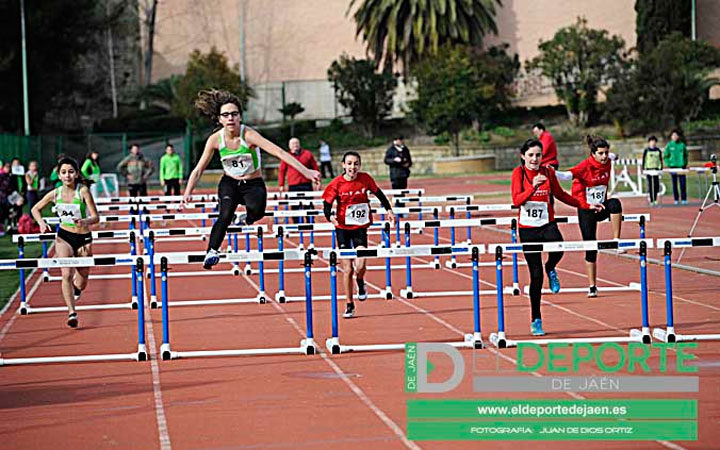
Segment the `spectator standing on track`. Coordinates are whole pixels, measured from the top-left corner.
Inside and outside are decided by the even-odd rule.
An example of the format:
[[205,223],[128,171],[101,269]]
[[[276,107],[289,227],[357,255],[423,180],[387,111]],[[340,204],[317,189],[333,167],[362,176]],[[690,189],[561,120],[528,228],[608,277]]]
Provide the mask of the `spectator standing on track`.
[[151,161],[145,158],[141,152],[139,144],[135,143],[131,145],[130,154],[123,159],[117,166],[117,171],[126,178],[130,197],[147,196],[147,181],[154,171],[154,167]]
[[[311,180],[285,161],[281,161],[278,176],[279,192],[304,192],[313,190],[313,184]],[[318,171],[319,169],[314,157],[310,151],[302,148],[298,138],[292,137],[288,143],[290,155],[306,168],[311,170]],[[298,223],[302,222],[301,217],[293,217],[293,222]],[[300,206],[295,205],[290,209],[295,210],[301,209]],[[287,189],[285,186],[285,180],[287,174]]]
[[[563,238],[554,219],[554,198],[574,207],[579,206],[579,202],[561,188],[552,167],[542,165],[543,151],[542,143],[535,139],[528,139],[520,149],[522,164],[514,169],[511,178],[512,203],[520,209],[518,219],[520,241],[524,243],[539,242],[561,242]],[[542,328],[541,299],[543,280],[542,254],[535,252],[524,253],[530,275],[529,295],[531,304],[531,332],[535,337],[546,334]],[[548,276],[551,291],[555,293],[560,292],[560,284],[557,274],[556,267],[563,256],[563,252],[550,252],[544,268]]]
[[[662,150],[657,145],[657,138],[651,135],[648,139],[648,147],[644,150],[642,160],[642,167],[643,171],[661,171],[663,168],[663,157]],[[657,205],[657,199],[660,183],[660,176],[656,174],[647,174],[646,176],[649,192],[649,200],[652,205]]]
[[93,182],[90,186],[90,191],[94,199],[98,197],[100,187],[101,170],[99,164],[99,153],[96,151],[90,151],[87,155],[85,160],[81,168],[81,173],[85,179],[90,180]]
[[319,152],[321,166],[322,177],[327,178],[328,173],[330,178],[335,178],[334,173],[332,165],[332,161],[331,150],[329,145],[324,139],[320,139]]
[[249,224],[255,223],[264,217],[267,200],[267,193],[261,170],[261,149],[287,163],[312,182],[320,186],[320,172],[308,169],[284,150],[265,138],[258,132],[242,123],[242,105],[240,99],[230,92],[217,90],[199,91],[195,105],[201,112],[212,120],[216,128],[207,140],[201,157],[188,180],[183,197],[183,205],[187,205],[190,201],[193,190],[216,151],[219,153],[224,173],[218,186],[219,210],[219,218],[213,226],[203,267],[209,270],[220,261],[219,249],[224,239],[228,227],[232,222],[238,205],[242,204],[246,206],[246,213],[242,222]]
[[182,160],[178,154],[174,150],[174,146],[171,144],[167,144],[164,155],[160,158],[159,175],[161,185],[164,186],[164,193],[166,196],[175,195],[180,195],[180,187],[183,174],[183,165]]
[[542,123],[536,123],[532,129],[533,133],[543,146],[543,153],[541,165],[546,166],[548,165],[557,170],[559,166],[557,147],[554,137],[547,131]]
[[[32,214],[39,226],[41,234],[50,232],[52,228],[44,220],[42,216],[42,210],[51,203],[55,203],[55,211],[61,221],[59,230],[55,240],[55,257],[83,257],[92,256],[92,237],[90,226],[99,222],[99,216],[92,195],[84,183],[93,183],[83,179],[77,162],[70,158],[63,158],[58,163],[58,173],[63,185],[46,194],[32,209]],[[87,285],[90,267],[63,267],[61,291],[69,312],[67,323],[69,327],[74,328],[78,327],[78,317],[75,307],[75,302]]]
[[404,136],[400,135],[393,141],[393,144],[387,149],[385,157],[385,164],[390,167],[390,177],[392,189],[407,189],[407,180],[410,174],[410,168],[412,165],[412,159],[408,147],[404,145]]
[[[370,174],[360,171],[361,163],[360,154],[351,151],[344,154],[342,161],[344,173],[333,180],[326,187],[322,197],[325,218],[336,226],[337,245],[340,249],[367,248],[367,228],[373,223],[371,210],[367,193],[371,192],[376,196],[387,212],[388,221],[394,222],[395,218],[389,201]],[[366,260],[362,258],[355,262],[355,268],[351,259],[342,259],[343,279],[347,302],[343,318],[353,318],[355,311],[355,305],[353,299],[353,272],[355,272],[358,289],[358,300],[364,301],[367,297],[364,279],[366,268]],[[337,215],[331,215],[332,204],[337,202]]]
[[[666,167],[670,169],[686,169],[688,165],[688,153],[686,145],[682,140],[679,130],[673,130],[671,134],[671,140],[666,147],[664,153],[664,162]],[[678,173],[671,173],[672,184],[673,190],[674,204],[678,204],[680,199],[683,205],[687,203],[686,175]],[[680,191],[678,196],[678,181],[680,186]]]

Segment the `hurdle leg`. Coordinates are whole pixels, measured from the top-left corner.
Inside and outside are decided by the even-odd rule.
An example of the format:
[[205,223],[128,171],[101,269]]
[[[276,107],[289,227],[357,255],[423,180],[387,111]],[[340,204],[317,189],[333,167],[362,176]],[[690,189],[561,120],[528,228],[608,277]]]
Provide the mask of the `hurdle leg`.
[[312,355],[316,353],[316,347],[314,342],[313,329],[312,295],[311,267],[312,261],[310,251],[305,252],[304,264],[305,270],[305,295],[306,317],[306,339],[301,341],[301,346],[307,355]]
[[495,252],[496,276],[496,286],[498,310],[498,332],[490,335],[490,341],[498,348],[507,348],[507,342],[505,333],[504,312],[503,283],[502,260],[502,247],[498,246]]
[[[472,243],[472,235],[471,226],[468,226],[466,229],[466,234],[467,238],[466,240],[468,245],[471,245]],[[466,219],[471,219],[471,215],[470,211],[466,211]]]
[[[26,289],[25,270],[20,268],[19,273],[20,302],[19,311],[21,315],[27,315],[28,313],[26,293]],[[24,259],[25,255],[24,246],[24,238],[20,237],[18,240],[18,259]]]
[[[138,302],[137,279],[137,270],[136,265],[131,265],[131,309],[138,309]],[[130,252],[133,257],[137,254],[137,245],[134,232],[130,232]]]
[[[437,246],[439,245],[439,230],[436,226],[434,229],[434,245]],[[434,267],[436,270],[441,268],[440,260],[439,256],[436,255],[434,258]],[[438,211],[436,208],[433,213],[433,216],[434,220],[438,220]]]
[[[392,289],[391,264],[391,258],[385,258],[385,273],[386,285],[384,293],[387,300],[391,300],[393,297]],[[383,242],[386,248],[390,248],[390,228],[389,223],[386,223],[384,227],[382,232],[382,236]]]
[[[202,219],[201,220],[201,227],[205,228],[205,222],[206,222],[204,218]],[[204,213],[206,212],[205,207],[206,206],[202,206],[201,209],[201,213],[205,214]]]
[[[267,299],[265,291],[264,265],[264,263],[262,260],[258,262],[259,270],[259,285],[260,291],[258,297],[258,302],[262,304],[267,302]],[[258,251],[263,253],[263,233],[262,228],[258,228]]]
[[[450,261],[446,261],[446,267],[454,269],[457,268],[456,255],[452,254]],[[455,235],[456,230],[454,226],[450,227],[451,235],[451,245],[455,247],[456,241],[456,233]],[[454,209],[451,207],[450,214],[450,219],[453,220],[455,219]]]
[[[310,234],[310,243],[309,248],[314,248],[314,230],[311,229]],[[308,218],[308,222],[311,224],[315,223],[314,222],[314,218],[313,216],[309,216]]]
[[[247,232],[245,235],[245,248],[246,252],[250,252],[250,236]],[[245,266],[244,271],[246,275],[251,275],[252,273],[252,267],[250,263],[251,262],[246,262]]]
[[162,315],[163,337],[161,348],[161,356],[162,360],[170,360],[172,356],[169,339],[169,322],[168,299],[168,275],[167,258],[162,256],[160,264],[161,270],[161,299]]
[[[284,288],[284,260],[281,259],[279,262],[279,289],[275,296],[275,301],[279,303],[285,303],[286,300]],[[284,251],[284,230],[282,226],[280,226],[277,233],[278,243],[278,249],[280,252]]]
[[[237,254],[239,250],[238,239],[238,233],[233,233],[233,251]],[[239,263],[234,263],[233,266],[233,275],[239,275],[240,273]]]
[[653,336],[657,339],[664,342],[672,343],[676,342],[677,338],[674,328],[673,297],[672,290],[672,272],[671,274],[672,264],[671,258],[672,252],[672,247],[670,242],[666,240],[664,247],[665,284],[666,286],[666,315],[667,327],[664,331],[662,328],[655,328],[653,331]]
[[[412,268],[411,257],[407,255],[406,260],[406,288],[401,290],[400,295],[407,299],[413,299],[412,280]],[[410,247],[410,226],[407,222],[405,225],[405,247],[408,248]]]
[[[473,348],[478,349],[482,349],[484,346],[482,341],[481,332],[480,312],[479,295],[479,251],[477,247],[472,248],[473,289],[473,305],[474,327],[474,331],[472,335]],[[468,341],[468,337],[466,337],[466,341]]]
[[[512,292],[513,296],[519,296],[520,294],[519,280],[518,269],[518,258],[517,253],[512,253],[513,281],[513,285]],[[513,219],[511,223],[511,243],[517,243],[517,220]]]
[[[43,241],[42,244],[42,256],[43,258],[47,258],[48,254],[48,248],[47,241]],[[49,269],[44,267],[43,272],[43,281],[45,282],[49,282],[50,275],[49,274]]]
[[144,361],[148,360],[148,357],[146,349],[145,337],[144,298],[144,279],[143,275],[144,269],[144,264],[142,258],[137,258],[136,265],[135,265],[137,273],[136,280],[137,278],[138,303],[138,346],[137,361]]
[[154,257],[155,251],[155,240],[154,233],[152,230],[149,237],[150,249],[149,254],[150,260],[149,264],[150,274],[150,291],[151,289],[150,308],[155,309],[158,307],[157,300]]
[[399,213],[396,217],[396,236],[395,243],[396,247],[401,247],[400,227],[400,217]]
[[331,252],[329,260],[330,264],[331,310],[331,319],[332,337],[326,340],[326,348],[333,354],[338,354],[342,351],[339,342],[339,334],[338,330],[339,326],[338,321],[337,296],[337,257],[335,252]]
[[649,327],[648,306],[647,272],[647,246],[644,241],[640,243],[640,264],[641,286],[642,327],[642,330],[632,329],[630,333],[632,338],[633,337],[641,338],[642,343],[646,344],[650,344],[652,340]]

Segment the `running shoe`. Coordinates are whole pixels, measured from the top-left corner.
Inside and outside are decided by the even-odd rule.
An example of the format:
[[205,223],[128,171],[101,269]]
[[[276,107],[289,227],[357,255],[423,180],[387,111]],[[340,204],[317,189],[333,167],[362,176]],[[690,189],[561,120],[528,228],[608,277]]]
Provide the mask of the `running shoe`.
[[542,328],[542,323],[541,319],[534,319],[531,323],[531,334],[534,336],[541,336],[545,335],[545,333]]
[[549,283],[552,293],[558,293],[560,290],[560,284],[558,276],[556,270],[552,270],[548,272]]
[[591,287],[590,285],[588,292],[587,297],[592,298],[594,298],[598,296],[597,286],[593,285]]
[[217,250],[211,249],[207,251],[203,264],[203,268],[207,270],[211,270],[212,266],[219,264],[219,254]]
[[354,303],[347,303],[345,312],[343,314],[343,318],[350,318],[354,317],[355,309]]
[[358,300],[361,301],[365,301],[367,298],[367,294],[365,286],[365,283],[363,279],[357,279],[358,295]]
[[78,324],[78,316],[76,312],[74,312],[69,314],[67,321],[67,325],[71,328],[77,328]]
[[688,203],[688,201],[686,200],[682,200],[681,203],[683,205],[687,205]]
[[247,224],[247,214],[245,213],[240,213],[242,214],[237,214],[237,219],[236,224],[242,226],[248,225]]

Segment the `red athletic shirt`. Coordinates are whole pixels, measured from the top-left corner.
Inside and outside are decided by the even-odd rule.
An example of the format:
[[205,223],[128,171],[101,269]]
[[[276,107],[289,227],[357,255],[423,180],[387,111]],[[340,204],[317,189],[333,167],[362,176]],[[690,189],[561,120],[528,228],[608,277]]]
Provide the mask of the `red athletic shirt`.
[[[331,204],[337,199],[337,214],[338,228],[351,230],[369,227],[373,222],[367,192],[377,193],[379,189],[373,178],[368,174],[364,172],[358,172],[355,180],[349,181],[342,175],[338,176],[327,185],[322,197],[324,201]],[[352,211],[354,211],[354,219],[349,220],[360,223],[367,222],[363,224],[346,224],[346,212],[350,206]],[[367,205],[356,207],[351,205]]]
[[[547,223],[554,221],[554,209],[550,200],[550,193],[559,200],[571,206],[577,207],[579,204],[577,200],[563,190],[559,184],[555,174],[555,170],[550,167],[541,167],[539,171],[535,171],[528,169],[523,166],[519,166],[514,169],[511,178],[511,188],[513,205],[520,207],[518,218],[518,226],[522,228],[533,228],[536,226],[525,225],[522,217],[523,213],[528,213],[521,207],[528,202],[539,202],[547,204],[548,218]],[[537,174],[542,174],[546,176],[547,180],[536,189],[533,188],[532,181]]]
[[542,151],[542,156],[541,165],[545,165],[552,164],[558,165],[557,152],[557,146],[555,141],[552,135],[548,131],[544,130],[540,135],[539,139],[543,146]]
[[578,201],[580,209],[592,209],[587,202],[587,187],[591,188],[597,186],[608,186],[610,179],[610,173],[612,165],[610,159],[605,165],[598,162],[591,156],[574,167],[569,170],[573,174],[572,195]]
[[[281,161],[278,176],[278,184],[280,188],[284,186],[286,172],[287,174],[287,181],[288,186],[311,183],[311,180],[305,177],[296,169],[283,161]],[[298,155],[288,152],[304,166],[310,169],[319,170],[312,153],[308,150],[302,149]]]

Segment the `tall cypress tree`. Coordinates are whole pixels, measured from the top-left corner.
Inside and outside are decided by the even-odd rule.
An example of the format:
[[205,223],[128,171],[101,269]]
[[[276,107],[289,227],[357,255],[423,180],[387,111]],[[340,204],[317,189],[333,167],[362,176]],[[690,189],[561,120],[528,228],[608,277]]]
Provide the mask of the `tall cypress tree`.
[[637,50],[642,54],[648,53],[657,46],[657,44],[674,31],[679,31],[684,37],[690,37],[691,31],[691,0],[636,0],[635,8],[636,16]]

